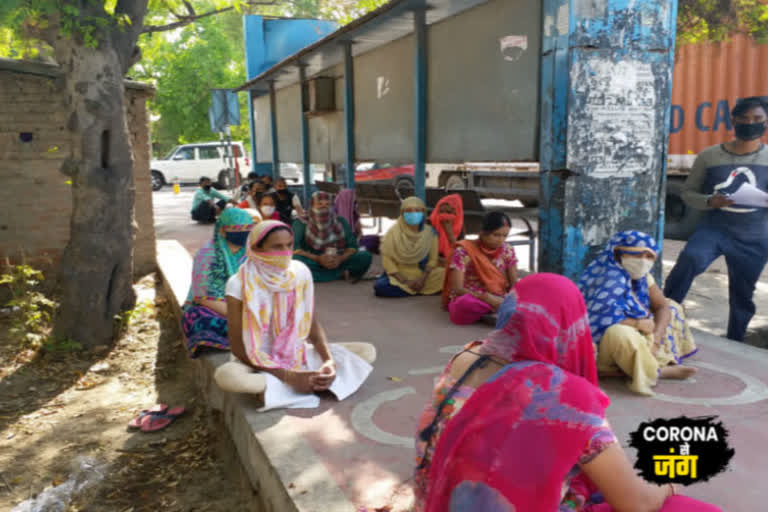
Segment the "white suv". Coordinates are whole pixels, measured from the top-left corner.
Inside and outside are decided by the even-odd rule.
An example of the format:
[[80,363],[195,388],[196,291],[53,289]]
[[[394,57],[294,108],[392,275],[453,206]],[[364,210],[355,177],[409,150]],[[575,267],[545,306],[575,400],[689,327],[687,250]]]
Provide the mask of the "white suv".
[[[210,177],[217,187],[225,189],[231,188],[234,178],[234,173],[229,168],[229,158],[224,158],[228,153],[226,144],[219,142],[211,142],[180,145],[174,148],[164,159],[151,161],[152,190],[158,190],[167,184],[172,184],[176,179],[180,183],[190,183],[197,184],[202,176]],[[242,177],[247,176],[251,169],[250,161],[245,152],[242,142],[233,142],[234,155],[242,182]]]

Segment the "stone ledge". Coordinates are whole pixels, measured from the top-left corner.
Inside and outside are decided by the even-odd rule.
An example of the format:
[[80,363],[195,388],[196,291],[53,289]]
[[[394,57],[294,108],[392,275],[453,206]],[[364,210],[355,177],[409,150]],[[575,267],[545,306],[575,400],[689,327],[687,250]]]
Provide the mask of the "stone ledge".
[[[290,419],[283,410],[258,412],[259,402],[254,397],[222,392],[213,379],[214,370],[229,360],[229,353],[222,352],[203,355],[195,360],[195,379],[209,407],[222,411],[224,420],[252,486],[258,493],[262,510],[270,512],[318,512],[323,511],[354,512],[355,508],[328,473],[323,463],[300,432],[293,428]],[[192,257],[177,240],[157,240],[157,257],[160,274],[177,318],[181,318],[181,308],[190,285],[192,269]]]

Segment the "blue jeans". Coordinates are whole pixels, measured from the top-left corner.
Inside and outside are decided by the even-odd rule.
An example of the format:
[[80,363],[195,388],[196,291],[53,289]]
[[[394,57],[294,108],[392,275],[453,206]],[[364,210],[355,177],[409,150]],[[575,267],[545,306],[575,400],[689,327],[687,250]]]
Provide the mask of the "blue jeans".
[[708,268],[711,263],[721,255],[725,256],[729,279],[729,304],[730,308],[727,335],[729,339],[743,341],[746,333],[747,327],[756,310],[753,298],[755,286],[768,260],[768,242],[765,238],[747,241],[739,239],[719,228],[702,223],[689,239],[672,270],[667,278],[664,289],[665,296],[682,304],[694,279]]
[[397,298],[410,296],[411,295],[399,287],[392,284],[391,283],[386,273],[378,277],[374,283],[374,290],[375,296],[380,297]]

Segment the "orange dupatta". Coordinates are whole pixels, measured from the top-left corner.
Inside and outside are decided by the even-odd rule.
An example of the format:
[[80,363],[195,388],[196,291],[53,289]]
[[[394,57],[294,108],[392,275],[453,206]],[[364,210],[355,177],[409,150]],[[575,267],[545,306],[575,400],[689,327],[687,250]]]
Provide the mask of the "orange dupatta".
[[455,247],[451,251],[447,263],[448,268],[445,274],[442,296],[443,307],[446,307],[450,301],[450,294],[451,290],[450,279],[450,265],[452,261],[456,247],[461,247],[466,250],[474,266],[474,270],[488,292],[498,296],[504,296],[509,289],[509,282],[506,275],[496,268],[489,257],[478,245],[479,241],[475,242],[470,240],[461,240],[456,243]]
[[[452,252],[453,248],[449,241],[441,221],[449,217],[453,218],[452,229],[454,238],[458,240],[463,228],[464,221],[463,204],[460,194],[450,194],[440,199],[436,205],[430,217],[430,221],[434,229],[438,232],[439,238],[439,251],[442,256],[447,256]],[[439,207],[445,203],[449,204],[453,208],[456,213],[452,216],[448,216],[439,213]]]

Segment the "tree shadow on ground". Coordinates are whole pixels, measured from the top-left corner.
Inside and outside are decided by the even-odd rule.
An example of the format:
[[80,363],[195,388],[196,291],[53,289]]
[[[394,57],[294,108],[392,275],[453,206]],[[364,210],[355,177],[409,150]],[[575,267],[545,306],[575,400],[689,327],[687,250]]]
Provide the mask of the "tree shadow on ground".
[[[24,416],[32,413],[47,405],[63,392],[73,386],[86,373],[90,367],[108,356],[115,345],[97,353],[89,350],[65,353],[43,352],[18,368],[0,381],[0,431],[4,430]],[[8,390],[23,390],[23,392],[17,392]]]
[[768,326],[764,326],[753,330],[749,330],[745,338],[745,343],[760,348],[764,349],[768,349]]
[[220,414],[207,408],[194,380],[194,362],[187,357],[178,319],[172,312],[173,303],[167,300],[159,278],[156,283],[156,292],[160,330],[155,361],[154,384],[158,403],[185,407],[185,413],[165,429],[155,433],[136,432],[127,439],[119,450],[122,454],[110,465],[113,476],[87,494],[88,511],[107,511],[131,509],[135,512],[163,510],[257,510],[253,491],[239,461]]

